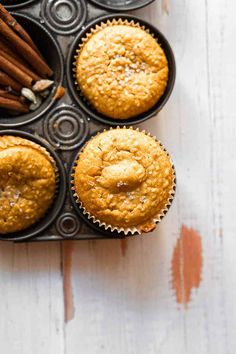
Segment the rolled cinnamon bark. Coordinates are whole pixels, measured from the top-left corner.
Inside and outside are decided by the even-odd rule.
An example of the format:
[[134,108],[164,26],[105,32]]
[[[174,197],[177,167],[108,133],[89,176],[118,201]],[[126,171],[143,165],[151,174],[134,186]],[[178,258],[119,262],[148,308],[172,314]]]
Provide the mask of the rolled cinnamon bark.
[[0,96],[0,107],[3,108],[8,109],[12,111],[15,111],[21,113],[25,113],[29,112],[29,107],[16,100],[10,99],[3,97]]
[[16,53],[4,40],[1,36],[0,34],[0,49],[10,56],[15,59],[20,63],[24,65],[26,64],[22,58],[18,55]]
[[15,66],[24,72],[29,76],[35,81],[38,81],[42,79],[35,73],[23,64],[13,57],[7,53],[0,49],[0,55],[9,61]]
[[14,79],[24,86],[30,88],[32,87],[33,79],[18,67],[4,57],[0,54],[0,69],[5,72]]
[[9,93],[7,90],[1,89],[0,90],[0,97],[8,98],[9,99],[18,101],[24,104],[28,103],[27,102],[25,97]]
[[20,36],[26,42],[39,54],[39,52],[35,44],[32,39],[29,35],[24,29],[12,16],[4,7],[4,6],[0,4],[0,18],[5,22],[17,32]]
[[1,85],[5,87],[9,87],[17,92],[19,92],[21,91],[22,85],[13,79],[11,77],[1,70],[0,71],[0,85]]
[[14,100],[21,101],[21,97],[20,96],[16,96],[10,93],[6,90],[0,89],[0,97],[2,97]]
[[53,75],[53,72],[38,53],[33,49],[29,46],[29,44],[22,39],[1,19],[0,20],[0,29],[2,36],[10,42],[22,56],[35,70],[38,74],[44,78],[49,77]]

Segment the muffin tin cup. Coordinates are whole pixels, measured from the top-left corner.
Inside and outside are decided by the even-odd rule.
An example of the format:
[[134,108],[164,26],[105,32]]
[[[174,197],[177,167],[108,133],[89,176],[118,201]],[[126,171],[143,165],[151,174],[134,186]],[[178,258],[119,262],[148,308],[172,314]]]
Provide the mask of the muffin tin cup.
[[30,227],[22,231],[6,234],[0,234],[0,240],[19,241],[24,241],[34,237],[42,233],[46,229],[50,226],[57,217],[64,203],[66,192],[66,175],[64,167],[60,159],[49,144],[42,138],[38,136],[27,133],[22,131],[14,130],[0,130],[0,136],[9,135],[20,137],[27,139],[37,144],[46,150],[55,162],[56,180],[56,190],[55,197],[53,203],[50,207],[46,213],[40,220]]
[[[80,150],[75,159],[71,168],[71,181],[72,187],[70,193],[71,199],[74,206],[78,214],[92,227],[96,229],[96,231],[101,232],[113,237],[123,237],[129,235],[139,235],[145,232],[142,228],[142,226],[126,227],[128,228],[118,227],[114,226],[101,221],[94,216],[85,208],[76,191],[74,180],[74,172],[80,155],[83,151],[89,141],[101,133],[107,131],[105,128],[103,131],[99,132],[90,138],[84,146]],[[162,148],[170,159],[173,175],[172,186],[167,203],[166,203],[164,208],[157,214],[153,216],[154,217],[148,221],[155,225],[154,230],[166,214],[170,208],[174,199],[176,188],[176,173],[174,165],[171,158],[169,154],[163,145],[156,137],[151,135],[148,131],[142,130],[141,132],[154,139]],[[140,131],[140,129],[138,128],[134,130]],[[120,129],[126,129],[125,125],[124,127]],[[147,232],[154,231],[152,230],[148,230]],[[131,126],[129,129],[133,129]],[[116,128],[119,129],[119,127]]]
[[90,2],[102,8],[115,11],[125,11],[136,10],[145,7],[155,1],[153,0],[130,0],[127,4],[127,1],[125,0],[112,0],[114,1],[108,0],[90,0]]
[[64,72],[63,59],[60,47],[55,39],[45,27],[44,27],[35,19],[26,15],[17,13],[11,13],[16,19],[31,35],[36,44],[39,48],[48,64],[53,68],[54,74],[53,78],[52,78],[55,82],[54,86],[49,95],[38,109],[34,111],[24,114],[13,116],[8,115],[4,110],[0,110],[0,128],[12,127],[16,127],[33,122],[33,121],[38,119],[48,111],[55,103],[53,96],[57,87],[62,85],[63,76]]
[[[100,17],[97,19],[89,23],[77,36],[72,44],[68,55],[66,72],[68,85],[72,95],[76,102],[89,116],[102,123],[114,126],[127,126],[137,124],[147,120],[157,114],[161,110],[168,100],[174,87],[176,72],[176,68],[174,55],[170,45],[162,33],[156,28],[140,18],[125,14],[113,14]],[[81,92],[74,76],[75,63],[75,59],[77,55],[77,51],[83,43],[83,41],[86,37],[95,27],[114,19],[117,20],[128,20],[129,22],[133,21],[141,27],[143,27],[154,36],[163,49],[168,60],[169,72],[167,86],[164,93],[159,100],[150,110],[130,119],[119,120],[110,118],[96,111],[86,99]]]
[[[84,109],[77,102],[77,93],[73,87],[73,80],[71,80],[72,89],[67,82],[72,78],[71,71],[67,69],[64,77],[64,66],[70,62],[69,56],[71,56],[71,63],[78,43],[78,37],[83,31],[83,27],[88,28],[101,19],[93,20],[98,17],[108,19],[120,17],[130,20],[137,18],[126,14],[113,14],[107,9],[97,6],[94,1],[78,0],[31,0],[26,1],[18,1],[17,5],[7,6],[8,9],[20,11],[14,14],[19,22],[27,29],[32,36],[55,73],[56,84],[65,86],[65,95],[58,101],[45,102],[45,106],[29,115],[21,115],[17,117],[9,117],[0,111],[0,135],[11,134],[31,140],[47,149],[56,162],[58,170],[58,187],[53,204],[44,217],[28,229],[18,233],[4,235],[0,235],[0,239],[6,241],[25,242],[62,240],[67,239],[80,240],[112,238],[121,238],[127,236],[123,233],[112,232],[95,223],[84,214],[73,196],[71,189],[71,178],[70,167],[74,165],[77,155],[78,149],[93,135],[104,128],[108,129],[110,125],[126,125],[138,123],[149,118],[145,116],[129,122],[125,121],[111,122],[106,119],[95,119],[89,109]],[[150,32],[156,34],[152,26],[146,22],[138,19],[141,25],[146,25]],[[162,49],[169,46],[163,39]],[[170,61],[174,63],[174,56],[170,54]],[[158,31],[156,35],[158,39],[162,38]],[[128,10],[123,5],[120,11]],[[150,112],[150,116],[154,115],[156,112]],[[74,51],[71,46],[74,40]],[[106,15],[110,12],[110,16]]]

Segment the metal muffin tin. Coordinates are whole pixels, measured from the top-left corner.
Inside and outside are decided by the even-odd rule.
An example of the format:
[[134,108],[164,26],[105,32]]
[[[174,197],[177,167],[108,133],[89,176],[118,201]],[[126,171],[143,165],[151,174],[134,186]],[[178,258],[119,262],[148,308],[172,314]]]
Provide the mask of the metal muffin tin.
[[[175,61],[172,51],[168,42],[160,32],[150,24],[131,15],[112,13],[111,9],[120,11],[143,7],[154,0],[114,0],[114,4],[119,6],[111,6],[112,0],[93,0],[89,2],[85,0],[25,0],[16,5],[6,6],[8,10],[17,11],[12,13],[16,18],[28,31],[38,46],[47,61],[54,71],[54,78],[57,85],[63,85],[66,89],[66,93],[63,98],[56,102],[52,100],[53,92],[36,112],[14,117],[10,117],[0,110],[0,135],[12,135],[21,136],[40,144],[48,150],[56,161],[58,172],[57,192],[53,204],[44,217],[37,223],[28,229],[19,233],[0,235],[0,239],[17,242],[28,241],[47,241],[71,239],[80,240],[124,237],[124,235],[104,230],[89,220],[80,210],[76,204],[71,191],[71,173],[78,151],[89,138],[97,132],[112,125],[131,125],[139,123],[157,113],[166,102],[173,88],[175,77]],[[104,19],[112,17],[116,18],[120,17],[137,20],[154,34],[165,51],[169,61],[170,73],[167,90],[158,105],[147,114],[128,121],[110,121],[106,118],[100,116],[88,106],[86,102],[80,99],[75,91],[71,69],[73,62],[74,51],[86,30],[95,24],[100,17]]]
[[155,0],[91,0],[91,2],[98,6],[111,10],[118,11],[127,11],[141,8],[153,2]]

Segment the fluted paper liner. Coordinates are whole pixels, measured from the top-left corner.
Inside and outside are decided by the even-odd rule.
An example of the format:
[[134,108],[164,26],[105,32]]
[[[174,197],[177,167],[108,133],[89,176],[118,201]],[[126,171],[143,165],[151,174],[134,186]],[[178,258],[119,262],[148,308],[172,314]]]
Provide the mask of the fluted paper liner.
[[[169,154],[161,142],[154,136],[144,130],[141,131],[141,132],[154,139],[162,148],[166,153],[171,163],[173,174],[172,187],[169,193],[169,197],[166,203],[164,208],[148,221],[141,225],[126,228],[122,227],[117,227],[110,224],[106,224],[105,222],[101,221],[87,211],[83,205],[76,191],[74,180],[74,173],[71,174],[72,180],[71,179],[72,186],[72,190],[74,193],[73,195],[75,199],[76,203],[78,203],[79,207],[82,211],[84,215],[86,215],[89,220],[98,225],[105,228],[105,230],[110,230],[111,232],[115,231],[119,233],[123,233],[127,236],[129,232],[133,235],[138,233],[139,234],[152,231],[156,228],[157,225],[162,219],[168,211],[171,205],[175,195],[176,187],[176,177],[175,168],[171,158]],[[102,132],[99,132],[89,140],[83,147],[79,153],[75,161],[73,169],[75,171],[77,163],[81,154],[88,143],[92,139]],[[119,129],[126,129],[125,125],[123,128],[118,127],[116,128],[110,128],[110,130]],[[145,225],[150,225],[150,227],[145,228]],[[133,130],[140,131],[140,129],[138,128]],[[133,127],[129,127],[128,129],[133,129]],[[104,129],[103,132],[107,131],[107,129]]]
[[28,138],[23,138],[19,136],[12,135],[8,134],[10,135],[5,135],[1,136],[0,141],[0,151],[11,147],[20,146],[24,146],[29,147],[35,150],[39,151],[51,162],[55,169],[56,171],[57,169],[56,164],[53,158],[47,150],[47,149],[40,145],[39,144],[27,139]]

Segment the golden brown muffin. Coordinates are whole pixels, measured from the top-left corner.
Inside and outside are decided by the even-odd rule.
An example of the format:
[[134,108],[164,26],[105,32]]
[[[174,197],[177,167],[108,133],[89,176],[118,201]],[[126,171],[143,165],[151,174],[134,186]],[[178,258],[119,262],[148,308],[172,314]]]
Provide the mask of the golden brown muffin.
[[47,151],[42,147],[28,140],[19,137],[11,136],[1,136],[0,139],[0,226],[0,234],[11,233],[26,229],[40,219],[48,209],[52,202],[54,197],[56,183],[55,170],[55,163]]
[[78,54],[76,65],[76,79],[83,94],[91,104],[95,107],[97,111],[108,117],[118,119],[127,119],[138,115],[151,109],[164,93],[168,79],[168,64],[167,59],[163,50],[154,38],[144,30],[139,27],[134,27],[130,24],[113,24],[109,23],[106,28],[97,27],[94,33],[88,37]]
[[74,184],[75,192],[84,209],[88,214],[106,225],[125,229],[135,227],[140,230],[147,232],[155,228],[155,224],[154,220],[159,220],[171,199],[173,191],[175,174],[170,158],[161,145],[152,137],[147,135],[143,132],[137,130],[122,128],[124,129],[117,128],[97,135],[89,141],[79,156],[75,170],[74,179]]

